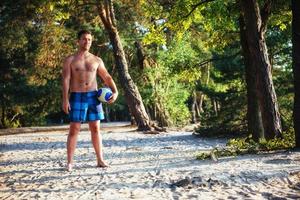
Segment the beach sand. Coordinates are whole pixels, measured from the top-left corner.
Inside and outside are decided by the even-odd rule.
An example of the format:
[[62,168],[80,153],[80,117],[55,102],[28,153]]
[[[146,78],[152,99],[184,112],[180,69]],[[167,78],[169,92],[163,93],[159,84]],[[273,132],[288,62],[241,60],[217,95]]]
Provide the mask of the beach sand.
[[68,173],[65,169],[66,161],[66,150],[67,130],[53,131],[0,136],[0,199],[104,199],[108,200],[125,199],[151,199],[155,200],[166,199],[281,199],[300,199],[300,151],[287,151],[274,153],[223,158],[216,161],[210,160],[200,161],[195,159],[195,152],[225,146],[227,139],[211,139],[195,137],[189,131],[172,131],[155,135],[146,135],[140,132],[136,132],[133,127],[125,127],[117,128],[111,127],[102,131],[105,157],[111,167],[104,169],[96,167],[96,159],[90,138],[90,133],[86,130],[81,131],[75,153],[75,166],[73,171]]

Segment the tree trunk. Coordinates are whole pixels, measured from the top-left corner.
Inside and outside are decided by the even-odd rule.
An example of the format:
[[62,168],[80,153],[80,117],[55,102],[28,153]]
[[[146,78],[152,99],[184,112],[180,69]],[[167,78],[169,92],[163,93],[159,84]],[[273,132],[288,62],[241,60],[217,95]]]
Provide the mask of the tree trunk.
[[105,107],[106,118],[107,122],[108,122],[112,121],[110,119],[110,110],[108,106],[107,105],[103,106]]
[[217,101],[213,98],[212,97],[211,101],[213,105],[213,109],[216,117],[217,115],[218,117],[217,103]]
[[201,93],[199,96],[198,107],[199,111],[198,109],[199,115],[200,118],[200,114],[204,112],[203,108],[204,96],[205,98],[204,94]]
[[0,128],[5,128],[5,105],[3,101],[2,103],[2,107],[1,112],[2,110],[1,119],[1,124]]
[[197,110],[197,99],[196,92],[193,92],[192,99],[191,114],[192,112],[192,121],[193,125],[195,123],[197,123],[196,108]]
[[146,69],[144,68],[149,67],[149,63],[147,61],[146,56],[144,52],[143,47],[140,41],[137,41],[136,40],[135,45],[137,49],[137,53],[136,53],[139,66],[141,70]]
[[294,101],[293,118],[294,126],[296,141],[296,147],[300,148],[300,1],[298,0],[292,0],[292,32],[293,54],[293,65],[294,85],[294,89],[295,93],[294,97]]
[[114,12],[112,2],[108,0],[103,1],[98,1],[98,5],[97,3],[100,18],[105,27],[105,28],[108,33],[111,43],[113,47],[113,51],[120,82],[122,86],[125,93],[125,98],[128,106],[131,113],[134,117],[138,127],[138,130],[151,130],[151,122],[143,104],[142,98],[137,87],[131,77],[128,71],[128,67],[124,52],[115,22]]
[[[272,139],[275,137],[281,137],[282,132],[280,119],[280,115],[278,109],[277,99],[275,91],[273,84],[271,72],[271,66],[269,61],[266,43],[264,38],[267,18],[269,13],[265,12],[261,14],[256,0],[242,0],[241,3],[242,11],[245,23],[246,31],[245,29],[247,41],[249,47],[250,57],[256,69],[256,81],[255,83],[261,111],[265,137],[267,140]],[[270,2],[271,1],[267,0],[263,10],[261,11],[270,11]]]
[[252,138],[257,142],[259,141],[259,138],[263,137],[264,133],[263,132],[263,128],[260,109],[259,110],[259,105],[258,98],[256,92],[256,88],[254,84],[252,84],[256,82],[256,72],[254,64],[251,59],[250,56],[250,52],[248,44],[246,39],[245,24],[243,19],[241,15],[240,18],[240,37],[243,56],[244,57],[245,71],[246,86],[247,92],[247,119],[248,133],[252,134]]
[[164,104],[159,103],[161,102],[156,102],[155,105],[157,112],[157,117],[155,118],[157,121],[160,127],[161,126],[168,126],[172,124],[168,119],[170,119],[170,118],[163,108],[160,106]]

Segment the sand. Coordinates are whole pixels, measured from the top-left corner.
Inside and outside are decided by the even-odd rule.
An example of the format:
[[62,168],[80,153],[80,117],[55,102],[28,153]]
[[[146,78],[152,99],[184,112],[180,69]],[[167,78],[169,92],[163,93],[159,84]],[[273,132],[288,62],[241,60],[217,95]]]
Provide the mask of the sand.
[[111,127],[102,131],[105,157],[111,166],[106,169],[96,168],[96,157],[90,139],[90,134],[85,128],[79,135],[77,148],[75,154],[75,166],[73,171],[68,173],[65,169],[66,159],[66,148],[67,130],[52,131],[0,136],[0,199],[104,199],[108,200],[125,199],[218,199],[300,199],[300,151],[289,151],[266,154],[222,158],[217,161],[210,160],[200,161],[195,159],[195,153],[200,150],[207,150],[217,147],[223,147],[226,143],[226,139],[212,139],[193,137],[192,132],[184,131],[171,131],[157,135],[146,135],[131,128],[117,128]]

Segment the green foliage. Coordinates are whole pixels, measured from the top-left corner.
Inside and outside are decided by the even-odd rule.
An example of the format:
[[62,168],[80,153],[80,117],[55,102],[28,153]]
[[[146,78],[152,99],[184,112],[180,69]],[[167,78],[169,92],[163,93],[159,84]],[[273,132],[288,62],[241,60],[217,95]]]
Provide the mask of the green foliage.
[[189,40],[191,36],[187,34],[182,40],[175,40],[169,45],[167,50],[162,50],[158,52],[158,59],[159,65],[161,65],[170,70],[170,74],[179,74],[183,72],[191,70],[196,68],[195,75],[190,76],[185,78],[185,81],[192,82],[199,79],[200,75],[200,71],[199,70],[196,66],[199,61],[199,56],[197,52],[193,49]]
[[[151,66],[146,68],[146,69],[137,73],[137,69],[131,72],[135,74],[142,95],[144,102],[148,107],[156,109],[160,114],[156,119],[165,125],[180,125],[188,123],[190,120],[190,113],[189,113],[187,101],[190,97],[195,86],[196,81],[201,78],[201,72],[198,67],[199,59],[208,53],[200,49],[201,44],[198,40],[198,45],[191,46],[191,40],[195,41],[189,34],[185,34],[183,38],[179,40],[173,40],[167,47],[151,54],[155,58],[155,62],[151,61]],[[151,49],[147,51],[150,52]]]
[[261,140],[257,143],[250,137],[238,139],[230,139],[227,145],[229,148],[233,148],[238,150],[241,149],[246,149],[264,151],[276,150],[293,148],[295,145],[295,136],[293,130],[288,130],[283,133],[283,138],[277,138],[267,141],[264,139],[259,139]]
[[[190,119],[190,116],[188,108],[187,101],[190,97],[195,87],[196,82],[201,79],[201,72],[197,66],[200,61],[200,59],[209,53],[199,48],[202,42],[192,38],[190,34],[186,34],[180,39],[175,39],[167,46],[163,49],[156,52],[156,61],[154,65],[142,72],[147,81],[138,81],[144,83],[140,85],[142,95],[147,106],[154,105],[161,114],[160,118],[164,118],[165,124],[170,125],[180,125],[188,123]],[[191,40],[197,42],[193,47],[191,43]]]
[[206,152],[198,152],[196,155],[196,159],[198,160],[202,160],[209,159],[211,156],[211,154]]
[[[228,134],[235,135],[246,132],[246,93],[244,77],[244,65],[241,58],[238,21],[240,13],[238,5],[235,1],[214,1],[199,5],[191,12],[194,7],[200,1],[193,0],[159,1],[126,1],[120,0],[114,2],[118,28],[125,50],[130,72],[133,78],[137,82],[147,108],[153,119],[163,121],[168,125],[181,125],[189,122],[190,118],[191,96],[195,93],[199,96],[203,95],[203,109],[197,119],[202,123],[197,131],[202,135],[215,136],[219,134]],[[72,2],[64,0],[55,1],[51,0],[15,1],[4,0],[0,6],[1,19],[0,24],[0,127],[28,126],[45,124],[54,119],[64,119],[65,117],[61,112],[61,88],[60,77],[62,60],[76,49],[76,32],[82,28],[89,28],[94,34],[94,44],[91,49],[93,53],[101,57],[109,71],[116,77],[114,60],[108,38],[103,28],[95,6],[84,1],[78,1]],[[269,19],[266,37],[270,59],[273,67],[272,74],[276,89],[284,130],[287,131],[292,125],[293,91],[291,53],[291,19],[290,2],[280,0],[272,5],[272,13]],[[120,98],[113,107],[109,107],[112,120],[128,119],[128,111],[124,98]],[[148,66],[144,69],[139,68],[134,41],[142,41]],[[279,141],[268,142],[268,148],[281,145]],[[253,144],[247,140],[240,143],[251,149]],[[215,111],[213,102],[218,103]]]
[[220,149],[216,148],[212,150],[209,152],[198,152],[196,155],[196,159],[203,160],[211,158],[215,160],[221,157],[235,156],[239,155],[250,154],[257,154],[259,153],[271,151],[278,150],[290,149],[295,147],[295,135],[293,130],[289,129],[283,133],[283,138],[277,138],[267,141],[263,139],[262,138],[259,142],[255,142],[251,137],[251,135],[248,137],[232,139],[229,140],[226,145],[226,148],[222,148]]
[[207,45],[212,49],[216,51],[222,52],[224,48],[231,44],[236,42],[239,38],[239,27],[238,22],[239,12],[236,2],[230,1],[216,1],[208,6],[201,12],[206,20],[202,26],[204,32],[208,32],[210,38],[207,42]]
[[168,123],[163,125],[181,125],[189,123],[190,116],[189,111],[187,107],[186,102],[189,96],[189,91],[183,83],[179,83],[177,77],[171,75],[167,68],[161,67],[156,67],[145,70],[145,74],[148,78],[149,82],[147,87],[147,85],[144,86],[149,89],[142,93],[143,96],[147,105],[153,105],[158,109],[159,115],[165,119],[162,119]]
[[[242,134],[246,132],[246,93],[245,84],[243,81],[243,67],[239,57],[235,57],[234,59],[218,61],[214,63],[215,67],[210,70],[211,78],[209,83],[205,85],[202,81],[195,87],[209,98],[216,102],[218,106],[217,110],[214,110],[213,102],[207,101],[204,106],[205,111],[201,117],[201,125],[195,131],[199,133],[202,136],[238,135]],[[233,54],[232,49],[228,48],[228,54]]]
[[[165,19],[160,23],[155,25],[165,32],[156,33],[149,31],[154,37],[163,34],[169,39],[171,47],[175,46],[174,43],[179,46],[173,49],[168,47],[168,52],[164,53],[159,62],[162,60],[163,66],[167,66],[174,70],[173,73],[178,73],[183,82],[189,83],[192,92],[194,90],[203,94],[205,99],[203,107],[205,111],[200,116],[201,126],[199,132],[206,135],[207,132],[212,135],[230,133],[240,133],[245,131],[245,111],[246,105],[243,79],[243,65],[239,57],[236,56],[240,50],[239,42],[239,28],[238,23],[239,12],[236,8],[236,4],[230,1],[205,3],[196,7],[193,7],[200,2],[190,0],[184,1],[177,1],[167,4],[156,2],[154,6],[159,6],[160,9],[164,9],[165,12],[161,14],[161,18],[157,17],[154,19]],[[208,67],[204,65],[199,70],[198,63],[209,60],[210,58],[215,59],[213,63],[208,62]],[[211,101],[215,101],[219,106],[218,111],[214,111],[214,107]],[[152,5],[146,5],[147,8],[151,9]]]
[[68,1],[34,1],[26,3],[26,6],[22,3],[18,1],[4,1],[0,11],[6,13],[1,21],[0,32],[2,36],[0,40],[0,67],[1,74],[0,99],[1,103],[0,112],[0,127],[3,128],[47,124],[46,117],[51,113],[59,112],[61,108],[60,98],[61,94],[60,87],[60,75],[62,58],[67,55],[70,45],[65,41],[68,39],[64,27],[60,26],[59,22],[67,17],[62,17],[58,20],[56,13],[62,14],[62,10],[57,8],[54,9],[53,5],[58,6],[64,6]]
[[211,159],[216,161],[218,158],[223,157],[237,156],[238,154],[234,149],[226,148],[222,149],[214,148],[214,149],[208,152],[200,152],[196,153],[196,159],[200,160]]
[[154,26],[149,27],[149,33],[147,33],[143,39],[143,43],[147,44],[151,44],[153,43],[157,45],[165,45],[166,43],[166,38],[164,34],[162,34],[163,32],[163,28],[165,28],[161,26],[157,26],[153,25]]

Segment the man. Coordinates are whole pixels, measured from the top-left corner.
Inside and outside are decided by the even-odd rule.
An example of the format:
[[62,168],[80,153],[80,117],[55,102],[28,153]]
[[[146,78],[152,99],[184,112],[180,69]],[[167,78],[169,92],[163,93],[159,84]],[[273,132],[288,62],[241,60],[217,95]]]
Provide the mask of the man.
[[96,95],[97,93],[97,75],[99,75],[105,84],[110,87],[113,93],[108,103],[111,104],[117,99],[118,93],[116,86],[112,78],[106,69],[102,60],[98,57],[89,52],[92,42],[92,33],[86,30],[81,30],[78,34],[78,51],[74,54],[66,58],[63,65],[63,103],[62,107],[64,112],[70,116],[70,127],[67,142],[67,170],[71,172],[73,165],[73,158],[77,142],[77,138],[80,130],[81,122],[88,122],[93,145],[97,158],[97,167],[106,167],[108,166],[103,157],[102,142],[102,138],[100,134],[100,120],[104,118],[102,107],[102,105],[98,100]]

